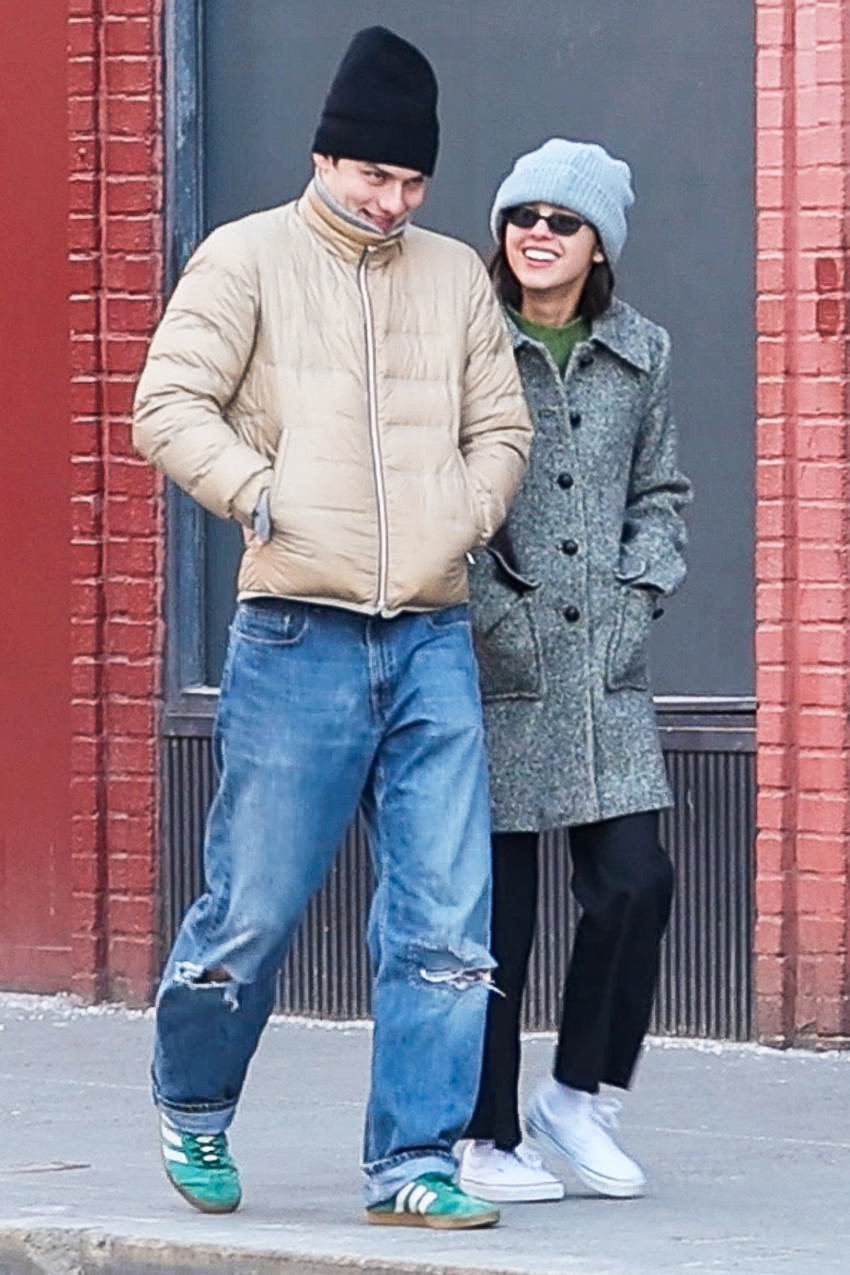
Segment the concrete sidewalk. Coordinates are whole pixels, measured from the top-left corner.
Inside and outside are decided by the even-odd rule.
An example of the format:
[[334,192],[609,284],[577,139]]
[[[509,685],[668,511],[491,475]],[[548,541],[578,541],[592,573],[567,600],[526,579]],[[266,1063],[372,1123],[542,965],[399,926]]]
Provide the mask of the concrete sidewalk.
[[[724,1275],[846,1275],[850,1268],[850,1056],[655,1041],[646,1050],[637,1087],[624,1110],[623,1141],[648,1168],[652,1193],[639,1201],[607,1201],[585,1195],[573,1179],[562,1204],[506,1206],[496,1230],[452,1234],[364,1226],[357,1165],[370,1042],[369,1028],[274,1020],[253,1067],[231,1142],[243,1172],[245,1202],[238,1214],[218,1219],[194,1214],[167,1185],[160,1170],[147,1079],[152,1023],[150,1014],[76,1007],[64,999],[0,995],[0,1275],[138,1275],[172,1271],[243,1275],[323,1275],[327,1272],[519,1272],[546,1275],[665,1275],[669,1272],[720,1272]],[[553,1041],[534,1036],[526,1043],[526,1083],[531,1084],[546,1071]]]

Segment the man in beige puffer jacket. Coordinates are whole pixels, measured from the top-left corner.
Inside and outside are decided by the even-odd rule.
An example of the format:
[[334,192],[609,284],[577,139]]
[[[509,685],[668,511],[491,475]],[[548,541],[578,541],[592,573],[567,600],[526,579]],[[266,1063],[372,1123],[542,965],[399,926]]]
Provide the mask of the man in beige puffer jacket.
[[214,736],[221,776],[205,839],[206,890],[184,919],[160,985],[153,1075],[166,1171],[177,1191],[203,1212],[236,1209],[242,1189],[224,1136],[273,1001],[276,973],[297,924],[360,805],[369,829],[377,880],[370,922],[376,1025],[364,1154],[368,1221],[449,1228],[491,1225],[499,1214],[455,1187],[452,1149],[472,1113],[478,1081],[489,979],[489,803],[476,670],[467,615],[466,555],[499,527],[523,473],[532,434],[506,329],[482,264],[469,247],[407,224],[424,197],[437,152],[436,80],[422,53],[383,28],[356,35],[331,87],[314,143],[315,178],[299,200],[213,231],[190,261],[153,340],[135,400],[135,440],[138,448],[207,509],[242,523],[246,542]]

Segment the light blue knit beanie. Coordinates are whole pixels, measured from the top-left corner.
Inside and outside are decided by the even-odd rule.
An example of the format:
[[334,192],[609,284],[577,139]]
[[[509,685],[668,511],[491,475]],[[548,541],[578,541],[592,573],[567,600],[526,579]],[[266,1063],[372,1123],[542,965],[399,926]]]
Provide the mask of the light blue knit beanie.
[[498,243],[503,213],[508,209],[524,203],[545,203],[571,210],[591,223],[597,229],[609,265],[615,265],[623,249],[627,235],[626,210],[634,204],[630,167],[625,162],[614,158],[600,145],[553,138],[534,151],[520,157],[497,191],[490,220],[493,237]]

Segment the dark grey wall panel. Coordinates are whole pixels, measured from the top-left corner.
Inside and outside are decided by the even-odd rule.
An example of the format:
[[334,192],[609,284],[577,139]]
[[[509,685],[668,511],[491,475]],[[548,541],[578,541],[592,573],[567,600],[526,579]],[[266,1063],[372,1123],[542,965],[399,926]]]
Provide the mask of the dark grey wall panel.
[[[655,633],[656,690],[669,694],[746,695],[753,689],[753,194],[753,5],[747,0],[525,0],[521,5],[505,0],[204,0],[204,216],[207,227],[295,196],[309,175],[309,146],[324,91],[349,36],[361,25],[381,21],[417,42],[432,58],[440,79],[444,146],[423,222],[487,248],[487,214],[495,185],[517,154],[555,133],[600,141],[633,164],[638,198],[618,282],[623,295],[672,330],[683,463],[696,481],[690,581]],[[239,540],[234,528],[208,519],[207,556],[208,681],[218,680]]]
[[[652,1027],[658,1033],[745,1040],[754,1034],[751,964],[753,894],[754,754],[749,751],[669,751],[665,754],[678,805],[663,817],[662,838],[677,867],[677,889],[670,929],[663,948],[661,974]],[[369,962],[363,942],[373,881],[364,837],[353,829],[322,890],[313,899],[280,975],[278,1006],[283,1012],[335,1019],[363,1018],[369,1014]],[[210,740],[199,736],[164,739],[163,846],[161,880],[163,952],[169,949],[183,912],[202,887],[201,856],[204,814],[213,794],[214,778]],[[569,888],[568,857],[563,833],[548,835],[543,843],[538,928],[525,1007],[525,1026],[536,1030],[557,1026],[561,994],[577,913]]]

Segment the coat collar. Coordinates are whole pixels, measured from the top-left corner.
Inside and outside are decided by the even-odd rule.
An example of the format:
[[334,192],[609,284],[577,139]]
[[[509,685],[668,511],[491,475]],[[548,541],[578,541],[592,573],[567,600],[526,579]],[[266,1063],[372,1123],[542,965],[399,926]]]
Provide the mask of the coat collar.
[[400,251],[404,228],[387,235],[369,231],[353,224],[337,214],[322,198],[312,180],[297,203],[297,209],[311,231],[335,254],[352,263],[358,263],[366,252],[374,260],[388,260]]
[[[606,313],[592,324],[590,342],[604,346],[621,359],[647,374],[652,368],[652,356],[647,325],[638,312],[626,303],[615,297]],[[539,344],[520,330],[506,309],[506,316],[515,349],[527,345],[535,347]]]
[[649,326],[639,313],[626,303],[615,297],[605,314],[592,325],[591,340],[605,346],[615,354],[641,371],[648,373],[652,370],[652,352],[649,339]]

